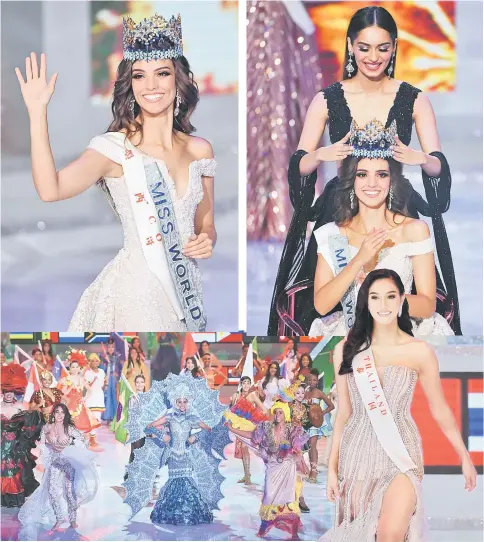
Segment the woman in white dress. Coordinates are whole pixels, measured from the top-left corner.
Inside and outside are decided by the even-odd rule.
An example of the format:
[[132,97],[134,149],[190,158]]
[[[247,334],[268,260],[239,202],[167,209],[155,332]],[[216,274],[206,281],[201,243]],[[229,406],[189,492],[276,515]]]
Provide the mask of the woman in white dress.
[[[390,269],[398,273],[404,285],[415,336],[440,335],[453,335],[452,328],[443,316],[435,312],[437,292],[433,242],[428,226],[424,221],[410,218],[407,211],[412,191],[411,183],[403,177],[401,164],[389,157],[391,152],[390,143],[394,141],[394,132],[374,122],[361,131],[353,124],[350,141],[353,148],[353,156],[344,160],[339,182],[335,194],[335,221],[326,224],[314,231],[318,249],[318,259],[314,283],[314,302],[316,310],[324,316],[314,321],[310,330],[311,336],[328,335],[344,336],[352,326],[357,293],[367,274],[374,269]],[[343,309],[332,312],[340,302]]]
[[180,17],[168,20],[156,15],[136,25],[129,17],[123,23],[123,59],[118,68],[112,107],[114,119],[105,134],[95,137],[81,156],[57,173],[50,145],[47,121],[47,106],[54,92],[57,72],[47,82],[45,54],[41,55],[40,70],[34,52],[26,60],[26,79],[16,67],[17,75],[30,118],[32,163],[34,184],[42,201],[57,201],[73,197],[99,182],[107,194],[124,229],[124,246],[83,294],[69,326],[69,331],[100,330],[125,330],[203,331],[206,324],[202,295],[202,282],[196,259],[210,257],[216,240],[213,179],[216,165],[211,146],[206,140],[190,135],[195,129],[189,121],[199,99],[198,89],[182,49]]
[[[90,410],[94,417],[101,423],[101,416],[105,409],[105,402],[104,393],[105,379],[106,375],[103,369],[99,368],[100,363],[100,359],[95,353],[91,353],[88,358],[90,367],[84,374],[84,379],[87,390],[85,401],[86,405]],[[95,448],[99,446],[96,440],[96,432],[93,428],[90,433],[90,445]]]
[[276,362],[271,362],[264,378],[257,384],[264,394],[265,397],[263,403],[266,410],[270,410],[274,404],[280,397],[280,392],[290,386],[290,384],[287,379],[280,377],[280,365]]

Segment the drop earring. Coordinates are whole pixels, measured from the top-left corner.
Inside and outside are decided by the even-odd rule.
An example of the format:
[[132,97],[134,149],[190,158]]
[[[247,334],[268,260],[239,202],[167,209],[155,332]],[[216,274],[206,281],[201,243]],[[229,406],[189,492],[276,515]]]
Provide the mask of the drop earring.
[[400,307],[399,311],[398,312],[398,317],[401,317],[402,315],[403,307],[403,303]]
[[354,69],[352,62],[353,53],[349,50],[348,49],[348,54],[349,60],[348,58],[348,63],[346,66],[346,70],[348,74],[348,77],[351,77],[353,72],[355,71],[355,67]]
[[130,101],[129,107],[131,116],[133,118],[135,118],[135,111],[134,113],[135,105],[135,100],[134,96],[133,96]]
[[389,66],[388,71],[388,75],[390,78],[392,74],[394,69],[394,62],[396,50],[394,50],[391,60],[390,66]]
[[390,187],[388,199],[388,209],[391,210],[392,206],[392,201],[394,197],[393,185],[390,185]]
[[350,192],[350,208],[353,209],[355,208],[355,204],[354,200],[355,196],[355,191],[353,188]]
[[175,101],[176,103],[174,111],[174,116],[176,117],[178,116],[180,111],[179,108],[181,101],[181,99],[179,94],[178,87],[176,91],[176,96]]

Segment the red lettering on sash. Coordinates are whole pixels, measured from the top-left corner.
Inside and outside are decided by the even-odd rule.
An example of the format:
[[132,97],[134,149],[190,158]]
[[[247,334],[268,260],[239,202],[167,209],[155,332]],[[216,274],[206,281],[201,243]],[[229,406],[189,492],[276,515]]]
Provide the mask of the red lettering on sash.
[[137,198],[136,202],[139,203],[145,201],[145,197],[144,193],[136,193],[135,195]]
[[386,415],[387,413],[387,412],[385,409],[380,411],[382,415]]
[[360,367],[356,369],[358,370],[357,371],[358,373],[362,373],[364,370],[364,368]]
[[132,158],[134,156],[132,151],[130,150],[126,150],[125,153],[125,158],[128,159]]
[[370,402],[369,404],[368,402],[368,406],[370,410],[373,410],[377,408],[376,404],[374,402]]
[[149,222],[151,223],[155,223],[156,221],[156,217],[154,216],[150,216],[149,218]]
[[162,237],[161,233],[157,233],[156,238],[156,240],[160,242],[162,241]]
[[153,245],[154,243],[153,237],[151,236],[146,238],[146,245]]

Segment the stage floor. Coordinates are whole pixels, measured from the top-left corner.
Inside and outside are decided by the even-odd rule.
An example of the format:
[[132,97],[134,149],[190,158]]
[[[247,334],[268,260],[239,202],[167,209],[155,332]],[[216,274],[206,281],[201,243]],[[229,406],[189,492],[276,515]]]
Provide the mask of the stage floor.
[[[121,485],[124,473],[124,466],[129,456],[129,447],[116,442],[111,432],[104,425],[98,432],[98,439],[104,450],[96,455],[100,478],[100,488],[94,500],[81,508],[78,515],[79,528],[51,535],[44,529],[38,531],[35,540],[104,540],[108,541],[121,540],[254,540],[259,526],[258,512],[262,494],[264,471],[262,460],[253,455],[251,459],[252,486],[246,487],[236,482],[243,474],[241,461],[233,457],[233,443],[226,448],[227,460],[221,463],[222,472],[226,477],[222,489],[225,497],[220,503],[220,510],[215,513],[215,520],[213,524],[186,527],[167,525],[161,529],[154,526],[149,518],[153,502],[129,521],[130,509],[123,502],[115,488]],[[482,476],[479,477],[478,488],[473,496],[464,493],[462,476],[426,476],[424,490],[427,509],[430,513],[430,542],[472,542],[482,540],[482,527],[476,525],[482,510],[482,498],[477,496],[477,491],[482,496]],[[311,513],[302,515],[303,528],[300,534],[302,540],[317,540],[331,525],[333,518],[333,505],[325,498],[325,485],[326,471],[322,466],[318,484],[304,484],[304,494]],[[18,509],[2,509],[1,540],[25,540],[22,533],[19,539],[19,525],[16,519]],[[467,520],[452,521],[438,515],[435,511],[444,510],[459,490],[463,493],[459,498],[460,504],[466,511]],[[287,533],[274,529],[266,540],[282,540],[287,538]],[[162,471],[161,485],[166,481],[167,468]],[[454,517],[459,517],[454,505]],[[325,443],[320,442],[321,450]],[[42,474],[37,470],[39,479]]]

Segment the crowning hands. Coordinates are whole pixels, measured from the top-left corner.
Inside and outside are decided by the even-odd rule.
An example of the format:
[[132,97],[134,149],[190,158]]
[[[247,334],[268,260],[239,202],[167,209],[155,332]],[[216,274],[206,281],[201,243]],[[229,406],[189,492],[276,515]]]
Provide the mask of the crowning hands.
[[343,160],[347,157],[350,156],[353,150],[353,147],[347,143],[350,137],[350,132],[348,132],[342,139],[331,145],[326,147],[321,147],[318,151],[318,156],[321,161],[328,162],[334,162]]
[[401,142],[397,134],[395,137],[395,145],[391,146],[392,154],[394,159],[399,162],[405,165],[425,165],[427,161],[427,156],[423,151],[419,151],[412,149]]
[[20,70],[17,66],[15,70],[20,86],[23,98],[30,116],[37,111],[41,111],[46,108],[54,92],[58,73],[54,73],[48,83],[46,77],[46,57],[44,53],[41,54],[40,71],[38,67],[37,58],[35,53],[31,53],[30,57],[26,57],[25,64],[26,77],[25,81]]
[[183,249],[183,254],[188,257],[198,259],[206,259],[212,257],[213,246],[213,242],[207,233],[201,233],[198,235],[194,234],[189,237],[188,241],[185,245]]

